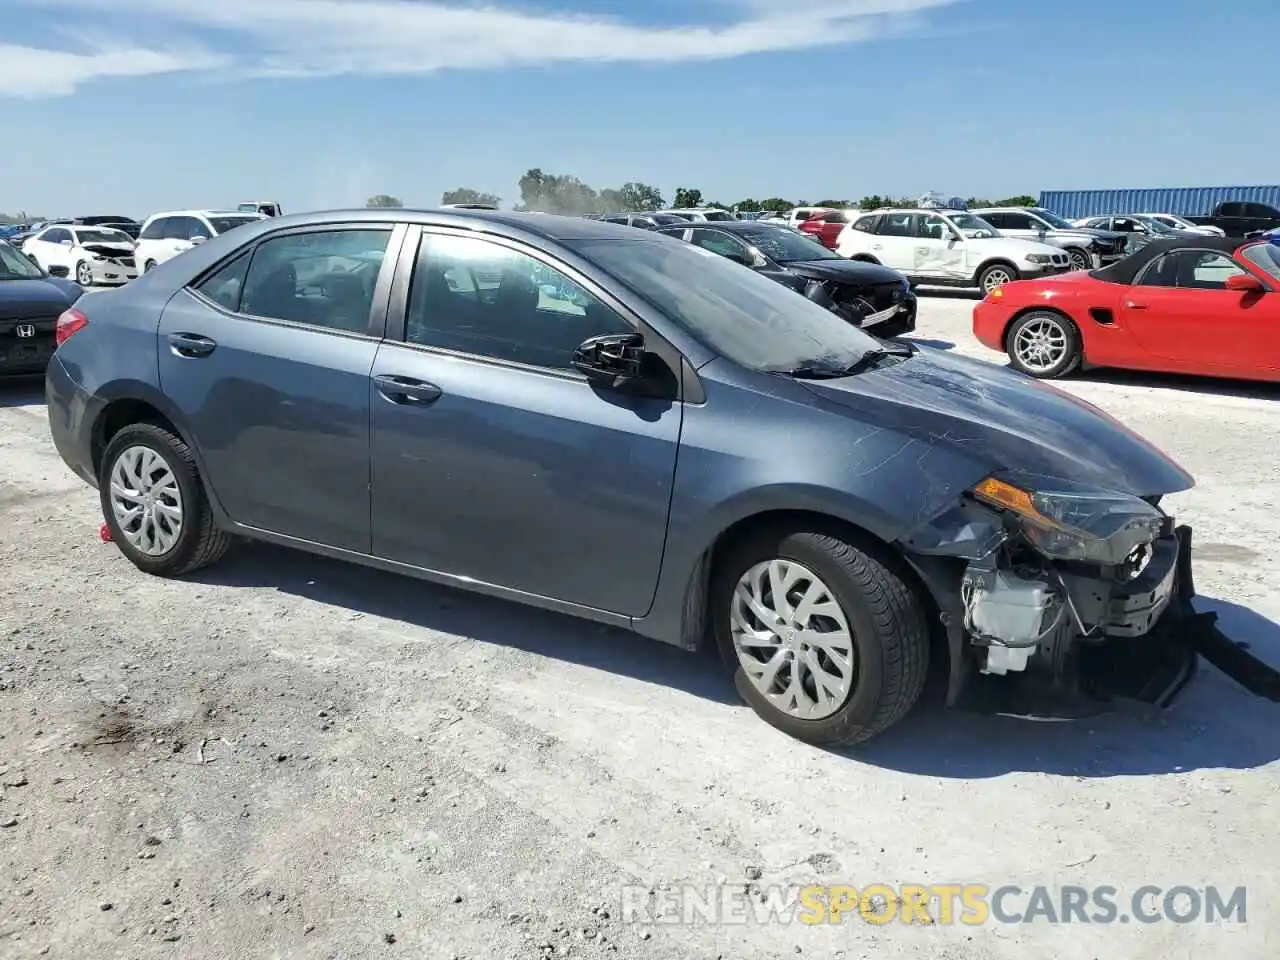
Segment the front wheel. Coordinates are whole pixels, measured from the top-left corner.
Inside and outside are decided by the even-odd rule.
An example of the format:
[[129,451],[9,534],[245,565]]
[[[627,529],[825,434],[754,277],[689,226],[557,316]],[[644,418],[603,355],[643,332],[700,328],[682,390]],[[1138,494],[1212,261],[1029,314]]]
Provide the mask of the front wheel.
[[85,287],[91,286],[93,281],[92,269],[88,262],[84,261],[77,262],[75,270],[75,279],[78,285]]
[[184,441],[162,426],[149,423],[137,423],[124,427],[112,437],[104,452],[99,471],[99,488],[103,513],[114,543],[136,567],[150,574],[175,578],[218,561],[226,552],[231,542],[230,537],[215,525],[209,500],[199,479],[192,453]]
[[889,562],[837,536],[815,531],[785,531],[765,530],[736,545],[717,565],[711,588],[713,627],[719,650],[741,696],[766,722],[800,740],[819,745],[864,742],[883,732],[906,715],[921,694],[928,666],[929,648],[927,622],[915,592]]
[[145,273],[149,272],[155,268],[157,264],[154,260],[146,260],[143,266],[143,272]]
[[1006,340],[1006,346],[1011,365],[1020,371],[1036,378],[1049,379],[1063,376],[1075,369],[1083,359],[1081,337],[1075,324],[1062,314],[1049,311],[1035,311],[1020,317],[1009,330]]
[[1019,274],[1016,268],[1008,264],[1000,263],[987,265],[980,273],[977,279],[979,288],[988,293],[1004,284],[1019,279]]
[[1083,249],[1077,248],[1073,248],[1067,251],[1071,267],[1075,271],[1092,269],[1093,265],[1093,261],[1091,255]]

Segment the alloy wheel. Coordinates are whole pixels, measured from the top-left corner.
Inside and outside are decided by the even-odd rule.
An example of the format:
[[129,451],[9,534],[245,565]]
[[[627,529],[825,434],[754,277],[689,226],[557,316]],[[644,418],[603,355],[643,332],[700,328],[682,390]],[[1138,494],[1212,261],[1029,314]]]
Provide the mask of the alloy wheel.
[[1046,373],[1056,368],[1066,356],[1068,339],[1067,332],[1062,323],[1053,317],[1044,316],[1031,319],[1017,331],[1013,349],[1018,360],[1025,368],[1040,373]]
[[1092,259],[1081,250],[1074,249],[1067,252],[1073,269],[1078,270],[1090,269],[1092,266]]
[[177,542],[183,526],[183,500],[177,477],[162,456],[148,446],[134,445],[122,451],[111,468],[109,493],[112,513],[120,532],[133,548],[148,556],[160,556],[170,551]]
[[1005,284],[1011,282],[1013,278],[1008,270],[1000,267],[996,267],[988,270],[984,276],[984,289],[988,292]]
[[847,700],[855,678],[854,642],[846,614],[827,585],[812,570],[792,560],[774,559],[754,564],[738,581],[731,601],[730,618],[731,635],[740,666],[751,684],[778,710],[799,720],[820,720],[835,714]]
[[92,282],[92,270],[90,266],[87,262],[82,261],[76,265],[76,282],[82,286],[89,286]]

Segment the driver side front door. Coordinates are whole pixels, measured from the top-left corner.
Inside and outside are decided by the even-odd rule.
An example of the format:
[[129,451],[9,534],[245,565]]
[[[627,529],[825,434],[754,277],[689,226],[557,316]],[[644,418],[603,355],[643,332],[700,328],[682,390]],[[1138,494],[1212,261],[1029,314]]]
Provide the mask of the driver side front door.
[[965,275],[965,241],[957,236],[949,223],[940,216],[916,216],[916,231],[913,273],[921,277],[944,279],[954,279]]

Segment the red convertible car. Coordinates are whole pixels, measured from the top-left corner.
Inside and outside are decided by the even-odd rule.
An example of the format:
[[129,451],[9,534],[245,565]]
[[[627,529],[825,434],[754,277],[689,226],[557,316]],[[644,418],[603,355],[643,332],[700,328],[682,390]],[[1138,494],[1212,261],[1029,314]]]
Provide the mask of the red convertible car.
[[1280,243],[1205,236],[1159,240],[1103,269],[1008,283],[991,291],[974,309],[973,327],[976,338],[990,348],[1007,352],[1013,367],[1036,378],[1059,378],[1081,367],[1109,367],[1280,382]]

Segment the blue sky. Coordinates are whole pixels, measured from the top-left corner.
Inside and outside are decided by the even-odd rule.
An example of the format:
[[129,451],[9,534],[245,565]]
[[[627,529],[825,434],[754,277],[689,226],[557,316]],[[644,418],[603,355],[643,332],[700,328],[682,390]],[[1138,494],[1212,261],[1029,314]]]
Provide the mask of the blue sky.
[[1270,183],[1280,181],[1280,135],[1276,123],[1276,37],[1280,35],[1280,5],[1273,0],[1212,4],[1197,0],[498,0],[480,4],[429,0],[0,0],[0,127],[6,160],[0,167],[0,209],[68,216],[102,212],[142,216],[159,209],[230,205],[242,200],[273,198],[292,210],[357,205],[374,193],[391,193],[414,205],[434,205],[444,189],[465,185],[517,200],[516,180],[530,167],[576,175],[599,189],[635,179],[657,184],[669,199],[678,185],[699,187],[709,199],[858,197],[873,193],[915,196],[927,190],[995,197],[1044,189]]

